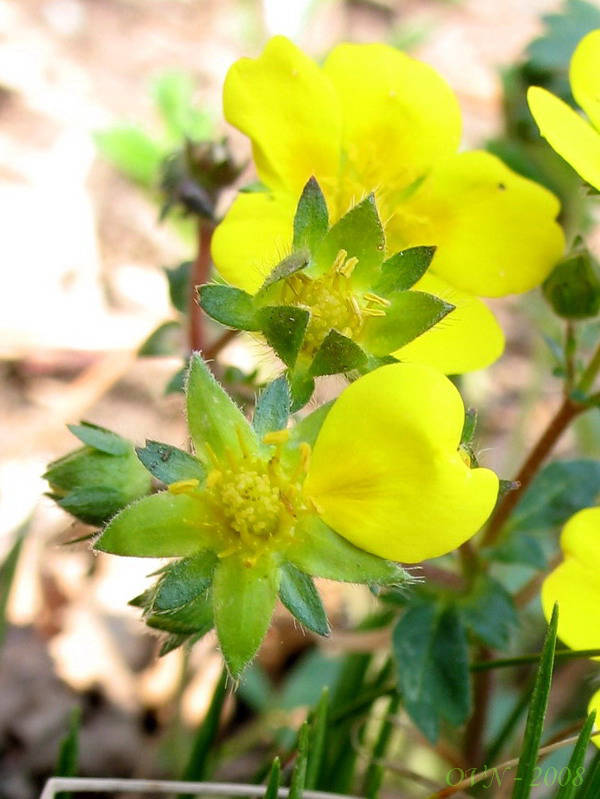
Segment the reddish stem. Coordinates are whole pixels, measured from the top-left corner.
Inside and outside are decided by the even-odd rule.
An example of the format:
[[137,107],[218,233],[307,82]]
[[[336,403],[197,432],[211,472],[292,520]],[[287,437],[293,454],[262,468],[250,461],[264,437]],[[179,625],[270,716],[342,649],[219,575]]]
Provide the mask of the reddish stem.
[[189,315],[189,344],[191,351],[204,351],[206,347],[205,334],[205,328],[203,312],[197,301],[196,287],[207,282],[209,277],[212,264],[211,255],[211,242],[215,224],[204,219],[198,219],[198,240],[196,257],[193,263],[190,276],[188,309]]

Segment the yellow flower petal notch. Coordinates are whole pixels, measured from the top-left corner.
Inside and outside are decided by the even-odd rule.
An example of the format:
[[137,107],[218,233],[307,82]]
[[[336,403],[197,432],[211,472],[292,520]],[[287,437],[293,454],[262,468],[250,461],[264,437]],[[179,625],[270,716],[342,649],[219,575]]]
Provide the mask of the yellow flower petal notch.
[[[239,195],[213,237],[213,255],[218,271],[232,286],[256,293],[278,261],[292,252],[294,210],[306,183],[314,177],[324,192],[331,225],[371,193],[384,224],[387,254],[420,246],[437,247],[431,274],[442,279],[449,288],[463,293],[462,305],[474,309],[480,297],[495,297],[529,290],[545,279],[562,254],[565,240],[556,219],[559,208],[556,198],[539,185],[516,175],[494,156],[483,152],[457,153],[461,132],[460,110],[452,90],[432,68],[385,44],[342,44],[334,49],[321,69],[286,38],[274,37],[258,59],[242,59],[232,66],[224,87],[224,111],[228,121],[249,136],[264,193]],[[491,344],[473,349],[472,327],[460,320],[473,318],[472,313],[457,314],[452,322],[421,334],[423,353],[430,353],[429,338],[435,336],[436,359],[424,354],[424,360],[451,374],[486,367],[500,355],[503,346],[497,322],[483,309],[475,312],[481,325],[476,337]],[[419,358],[420,340],[412,346],[411,360]]]
[[417,363],[385,366],[363,377],[344,391],[327,416],[316,442],[305,484],[305,490],[323,520],[357,547],[385,558],[412,563],[444,554],[454,549],[476,533],[490,515],[498,494],[498,478],[492,471],[483,468],[469,469],[458,450],[465,414],[461,397],[451,382],[437,371]]
[[600,30],[595,30],[585,36],[577,46],[570,65],[570,81],[573,94],[576,100],[588,117],[589,122],[564,102],[546,90],[539,87],[530,87],[528,94],[529,107],[542,135],[556,152],[569,163],[582,178],[600,191]]
[[581,511],[571,518],[564,528],[561,537],[561,547],[564,554],[564,560],[545,580],[542,589],[542,602],[545,614],[549,619],[555,602],[559,602],[560,612],[558,635],[571,649],[600,649],[600,508],[589,508]]

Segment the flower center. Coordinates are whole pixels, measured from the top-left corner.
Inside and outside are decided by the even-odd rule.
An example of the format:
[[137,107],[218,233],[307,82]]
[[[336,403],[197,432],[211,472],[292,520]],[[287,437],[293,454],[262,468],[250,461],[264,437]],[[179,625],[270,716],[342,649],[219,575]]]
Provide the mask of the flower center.
[[388,301],[372,293],[357,294],[353,289],[351,277],[358,262],[357,258],[348,256],[346,250],[340,250],[329,270],[324,275],[313,279],[303,273],[296,273],[286,279],[282,298],[283,302],[309,310],[310,316],[302,347],[303,352],[309,356],[313,355],[332,329],[353,340],[359,339],[365,322],[370,317],[385,316],[385,307],[389,305]]

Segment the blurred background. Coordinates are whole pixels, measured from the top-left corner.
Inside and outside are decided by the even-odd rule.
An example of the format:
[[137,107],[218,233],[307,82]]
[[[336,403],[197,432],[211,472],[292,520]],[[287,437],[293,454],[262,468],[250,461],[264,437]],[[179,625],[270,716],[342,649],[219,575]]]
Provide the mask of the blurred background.
[[[164,270],[194,257],[192,227],[176,217],[160,223],[155,166],[192,128],[199,139],[228,135],[235,158],[242,164],[250,157],[246,141],[222,121],[220,95],[226,71],[240,55],[257,55],[270,35],[283,32],[319,59],[338,41],[384,41],[408,51],[436,67],[456,91],[463,111],[466,146],[487,145],[523,166],[524,110],[519,93],[511,95],[508,67],[528,61],[567,91],[566,66],[577,39],[600,22],[599,2],[532,0],[0,0],[0,199],[2,274],[0,293],[0,559],[4,559],[0,580],[0,797],[30,799],[53,769],[72,708],[82,708],[79,773],[103,776],[174,776],[186,761],[192,731],[203,718],[222,667],[211,637],[197,645],[188,662],[180,650],[157,660],[157,641],[145,632],[127,601],[144,586],[151,564],[91,555],[87,543],[64,546],[64,542],[89,534],[45,497],[44,466],[78,445],[64,425],[83,418],[108,427],[140,443],[147,437],[187,445],[181,395],[164,389],[182,361],[162,346],[137,359],[138,350],[158,326],[176,319]],[[509,338],[507,354],[493,369],[464,378],[466,401],[479,406],[482,419],[478,437],[483,461],[508,478],[556,406],[561,384],[550,377],[553,356],[533,322],[552,336],[554,326],[538,296],[494,302]],[[336,670],[336,655],[348,644],[342,635],[320,648],[281,615],[235,705],[228,707],[229,736],[220,768],[228,779],[246,779],[256,766],[247,748],[259,748],[295,724]],[[343,627],[362,617],[373,601],[360,589],[324,586],[330,611]],[[597,418],[588,414],[561,444],[560,453],[600,454]],[[220,361],[246,375],[254,370],[257,349],[240,339],[222,350]],[[533,159],[527,167],[556,190],[572,191],[578,181],[558,167],[554,175]],[[571,17],[546,44],[528,51],[529,44],[550,30],[541,16],[569,8]],[[223,210],[234,194],[231,187],[220,199]],[[253,178],[247,168],[239,182]],[[592,231],[588,243],[599,251]]]

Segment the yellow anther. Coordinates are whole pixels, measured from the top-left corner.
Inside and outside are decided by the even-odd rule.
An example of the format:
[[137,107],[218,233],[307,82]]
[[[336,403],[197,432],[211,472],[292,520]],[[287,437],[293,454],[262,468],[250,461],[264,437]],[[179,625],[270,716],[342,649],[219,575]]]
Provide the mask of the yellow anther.
[[236,424],[235,430],[239,445],[244,457],[246,458],[250,457],[250,452],[248,448],[247,444],[243,436],[242,430]]
[[337,254],[333,262],[331,269],[334,272],[338,272],[343,266],[348,256],[347,250],[341,249]]
[[355,315],[358,321],[362,321],[362,315],[360,306],[356,298],[352,294],[348,298],[349,304],[352,311]]
[[301,464],[304,471],[306,471],[310,460],[311,452],[311,446],[306,442],[301,442],[299,446],[301,459]]
[[211,488],[215,486],[222,478],[222,473],[219,469],[214,469],[209,472],[206,481],[206,487]]
[[387,307],[391,305],[390,301],[376,294],[370,292],[363,295],[366,301]]
[[286,429],[281,429],[283,430],[272,431],[265,434],[262,440],[264,444],[269,445],[275,445],[282,444],[288,441],[290,436],[290,432]]
[[338,267],[337,271],[345,277],[348,278],[350,277],[358,263],[358,258],[352,257],[348,259],[342,266]]
[[382,317],[386,316],[386,312],[382,309],[376,308],[364,308],[362,312],[365,316],[378,317]]
[[209,443],[205,443],[205,447],[211,460],[213,464],[213,466],[217,467],[218,466],[220,462],[216,454],[213,449]]
[[196,490],[199,485],[199,479],[189,479],[187,480],[177,481],[168,485],[168,491],[175,495],[184,494],[188,494]]

